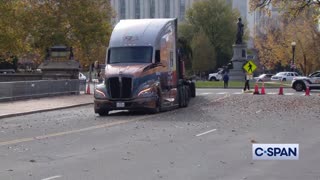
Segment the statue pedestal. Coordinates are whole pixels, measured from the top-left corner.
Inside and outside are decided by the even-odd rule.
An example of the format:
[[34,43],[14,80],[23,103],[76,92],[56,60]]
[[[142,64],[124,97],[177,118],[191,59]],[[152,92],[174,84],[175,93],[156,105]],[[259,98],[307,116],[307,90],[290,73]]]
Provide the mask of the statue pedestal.
[[242,67],[247,61],[247,51],[246,53],[247,48],[247,44],[234,44],[233,47],[233,56],[231,60],[231,61],[233,65],[233,69],[230,69],[229,74],[230,81],[231,80],[244,80],[245,78],[245,72]]

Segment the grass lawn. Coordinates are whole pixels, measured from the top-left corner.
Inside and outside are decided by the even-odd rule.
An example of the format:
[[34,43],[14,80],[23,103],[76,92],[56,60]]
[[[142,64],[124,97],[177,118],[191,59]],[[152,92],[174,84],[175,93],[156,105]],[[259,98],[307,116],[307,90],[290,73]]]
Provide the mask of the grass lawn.
[[[196,87],[199,88],[223,88],[224,83],[222,82],[224,81],[196,81]],[[238,88],[243,88],[244,86],[244,81],[229,81],[229,87]],[[281,82],[267,82],[263,85],[266,87],[280,87]],[[286,82],[282,85],[285,87],[290,87],[290,82]],[[250,87],[254,88],[255,82],[250,82]],[[262,83],[259,82],[258,85],[260,88],[262,85]]]

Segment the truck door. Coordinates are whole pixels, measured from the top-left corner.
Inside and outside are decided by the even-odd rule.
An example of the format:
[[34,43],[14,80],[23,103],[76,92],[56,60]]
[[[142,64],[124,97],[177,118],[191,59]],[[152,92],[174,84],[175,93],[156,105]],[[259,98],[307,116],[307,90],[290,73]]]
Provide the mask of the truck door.
[[166,67],[163,69],[163,73],[161,76],[161,80],[163,93],[164,103],[167,103],[168,105],[172,105],[175,100],[176,94],[176,86],[177,82],[176,73],[176,50],[175,52],[176,45],[174,33],[175,35],[175,33],[173,24],[168,24],[164,31],[160,41],[160,62]]

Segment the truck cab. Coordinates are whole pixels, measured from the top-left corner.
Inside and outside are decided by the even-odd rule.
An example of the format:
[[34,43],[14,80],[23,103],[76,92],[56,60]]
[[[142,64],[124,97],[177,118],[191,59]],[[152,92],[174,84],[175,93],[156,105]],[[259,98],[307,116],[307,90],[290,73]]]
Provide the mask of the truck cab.
[[95,112],[101,115],[106,115],[113,110],[147,110],[154,113],[167,109],[178,107],[184,107],[188,105],[189,97],[195,96],[195,87],[193,82],[185,79],[183,63],[179,59],[177,48],[177,19],[131,19],[129,20],[121,20],[115,27],[112,33],[107,54],[105,72],[104,83],[97,86],[94,92],[94,96]]

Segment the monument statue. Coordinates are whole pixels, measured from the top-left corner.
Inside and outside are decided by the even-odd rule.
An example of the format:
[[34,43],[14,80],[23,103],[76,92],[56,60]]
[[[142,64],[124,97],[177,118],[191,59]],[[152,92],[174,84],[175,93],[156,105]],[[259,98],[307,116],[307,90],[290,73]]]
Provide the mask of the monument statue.
[[242,44],[243,42],[244,26],[243,22],[242,24],[242,20],[239,16],[237,24],[237,29],[236,40],[235,44]]
[[237,27],[236,40],[232,47],[233,47],[233,56],[231,60],[231,65],[229,66],[233,68],[231,70],[230,68],[229,76],[230,80],[240,80],[242,81],[244,79],[245,75],[243,68],[243,64],[247,62],[247,45],[244,41],[243,39],[244,31],[244,25],[242,22],[242,21],[241,17],[238,18]]

